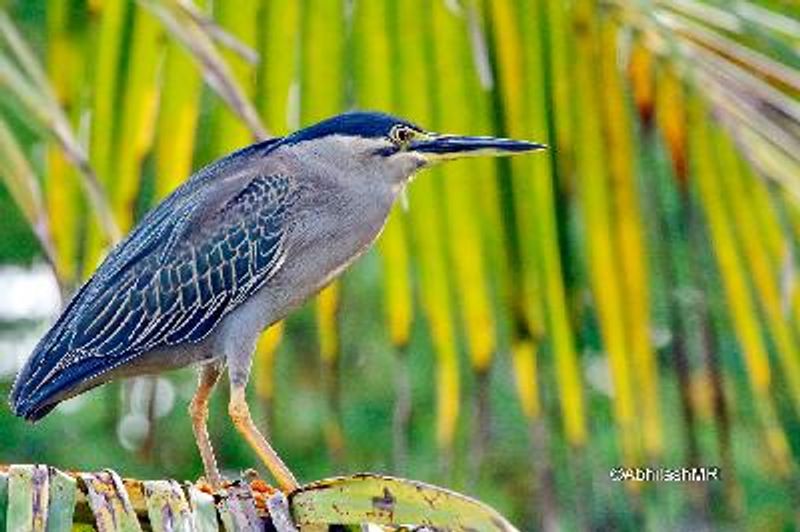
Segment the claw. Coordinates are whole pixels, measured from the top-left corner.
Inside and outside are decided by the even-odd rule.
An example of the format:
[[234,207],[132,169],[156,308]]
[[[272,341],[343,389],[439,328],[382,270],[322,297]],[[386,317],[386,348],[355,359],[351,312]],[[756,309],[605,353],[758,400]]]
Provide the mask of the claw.
[[270,497],[279,491],[278,489],[272,486],[265,481],[261,479],[253,479],[250,483],[251,490],[256,493],[264,494],[265,497]]
[[213,495],[215,491],[210,483],[205,479],[207,478],[200,476],[194,484],[194,485],[198,490],[203,492],[209,494]]

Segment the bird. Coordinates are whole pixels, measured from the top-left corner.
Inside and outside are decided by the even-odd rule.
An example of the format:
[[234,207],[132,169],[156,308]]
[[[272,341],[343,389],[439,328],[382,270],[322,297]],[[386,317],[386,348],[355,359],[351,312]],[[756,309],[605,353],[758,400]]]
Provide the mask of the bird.
[[233,424],[281,487],[288,492],[299,488],[297,479],[253,422],[245,397],[256,341],[263,330],[278,322],[336,278],[371,246],[379,235],[395,202],[418,171],[443,161],[467,157],[511,155],[545,149],[544,144],[496,137],[440,134],[426,130],[405,119],[378,112],[352,110],[289,134],[250,145],[198,170],[156,206],[110,252],[87,281],[79,289],[18,372],[8,401],[14,414],[35,423],[61,402],[114,379],[158,373],[187,366],[198,367],[198,385],[188,408],[207,483],[218,490],[223,483],[207,429],[209,399],[222,374],[227,371],[230,388],[228,412]]

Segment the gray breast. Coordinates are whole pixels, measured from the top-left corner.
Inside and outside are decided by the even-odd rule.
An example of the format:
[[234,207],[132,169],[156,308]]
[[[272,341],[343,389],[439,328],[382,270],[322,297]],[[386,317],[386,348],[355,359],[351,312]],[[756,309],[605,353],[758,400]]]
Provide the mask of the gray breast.
[[344,184],[340,181],[329,179],[313,179],[307,182],[287,229],[284,258],[276,272],[254,296],[226,317],[220,325],[216,342],[220,349],[228,350],[226,356],[234,355],[231,350],[249,353],[259,333],[273,323],[282,319],[340,274],[368,249],[381,232],[395,197],[388,188],[385,192]]

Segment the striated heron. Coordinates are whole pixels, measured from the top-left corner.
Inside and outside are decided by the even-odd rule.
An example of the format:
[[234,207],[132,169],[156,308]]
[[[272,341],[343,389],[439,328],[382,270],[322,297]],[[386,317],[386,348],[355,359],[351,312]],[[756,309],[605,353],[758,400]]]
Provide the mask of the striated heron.
[[378,236],[396,199],[415,172],[438,161],[478,155],[504,155],[543,149],[544,145],[508,139],[444,135],[428,132],[405,120],[378,113],[357,112],[340,115],[281,138],[271,139],[242,149],[198,171],[142,219],[79,290],[52,328],[48,331],[17,376],[9,401],[15,414],[35,422],[62,401],[118,377],[151,374],[192,364],[199,365],[199,384],[189,410],[207,481],[219,489],[221,480],[206,427],[209,397],[223,370],[227,366],[231,390],[229,408],[231,420],[283,488],[292,491],[298,482],[252,421],[245,395],[255,343],[260,333],[311,297],[357,259]]

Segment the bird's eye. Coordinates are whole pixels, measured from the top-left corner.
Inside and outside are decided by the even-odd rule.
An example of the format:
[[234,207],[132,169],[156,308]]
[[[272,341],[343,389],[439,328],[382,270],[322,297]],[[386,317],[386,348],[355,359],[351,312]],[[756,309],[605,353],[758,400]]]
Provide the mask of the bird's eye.
[[389,136],[392,141],[396,144],[403,146],[407,145],[415,137],[416,133],[413,129],[406,126],[399,125],[393,128],[391,131]]

